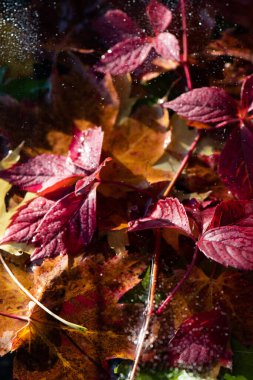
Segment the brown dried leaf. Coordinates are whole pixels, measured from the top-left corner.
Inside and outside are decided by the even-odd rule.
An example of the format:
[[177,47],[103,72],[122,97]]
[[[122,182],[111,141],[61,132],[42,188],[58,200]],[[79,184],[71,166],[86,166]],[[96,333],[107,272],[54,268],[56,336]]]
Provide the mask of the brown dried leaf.
[[[17,379],[31,379],[35,378],[52,380],[66,378],[71,379],[90,380],[107,379],[107,373],[106,360],[113,357],[132,359],[134,354],[134,344],[130,337],[134,334],[133,326],[138,325],[138,319],[139,307],[117,303],[123,295],[140,281],[139,277],[145,268],[143,261],[137,256],[115,257],[106,261],[101,253],[84,259],[80,258],[76,259],[70,268],[66,256],[50,260],[46,260],[41,267],[35,268],[35,295],[42,303],[68,321],[88,327],[88,332],[82,332],[56,325],[36,304],[32,309],[31,316],[31,323],[19,332],[13,343],[13,348],[18,349],[17,359],[15,363],[14,374]],[[45,353],[45,359],[41,363],[41,352]],[[29,355],[29,345],[31,349]]]
[[[18,288],[5,270],[1,264],[0,271],[0,354],[1,356],[12,350],[12,341],[20,329],[22,329],[26,321],[19,320],[14,318],[14,316],[28,318],[29,316],[29,309],[28,305],[30,301],[26,295]],[[20,257],[16,258],[16,262],[12,263],[7,256],[5,259],[13,273],[22,284],[29,290],[32,288],[32,274],[27,273]],[[5,314],[9,315],[9,317],[3,315]]]

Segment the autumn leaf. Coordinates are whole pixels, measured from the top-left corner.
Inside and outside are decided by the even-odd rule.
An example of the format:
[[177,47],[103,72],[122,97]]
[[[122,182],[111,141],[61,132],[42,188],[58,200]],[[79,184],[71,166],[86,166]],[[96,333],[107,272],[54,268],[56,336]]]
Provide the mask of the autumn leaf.
[[81,251],[83,247],[89,243],[96,227],[96,198],[97,176],[101,168],[106,163],[99,164],[103,138],[103,133],[99,127],[82,132],[75,130],[75,136],[71,144],[69,157],[57,156],[52,155],[48,156],[42,155],[31,159],[27,162],[13,167],[2,172],[3,177],[24,189],[35,191],[45,196],[31,200],[20,207],[12,217],[11,222],[2,239],[1,244],[14,241],[36,245],[32,256],[33,260],[41,258],[54,256],[61,253],[75,255]]
[[135,221],[131,221],[129,224],[129,231],[137,231],[146,229],[159,228],[176,228],[187,235],[191,235],[191,231],[188,218],[185,210],[183,206],[177,199],[171,198],[166,198],[166,199],[158,201],[153,210],[147,214],[144,218],[141,218]]
[[[1,264],[0,273],[0,348],[0,356],[4,355],[12,350],[12,342],[19,330],[23,328],[24,324],[28,323],[29,311],[28,304],[30,300],[13,282]],[[23,284],[28,290],[32,290],[33,278],[32,274],[27,272],[24,265],[24,260],[15,260],[13,263],[6,258],[9,267],[13,273]]]
[[108,29],[114,32],[112,39],[115,40],[115,29],[119,29],[122,40],[112,47],[102,56],[100,61],[94,68],[103,73],[109,72],[113,75],[119,75],[131,72],[144,63],[152,49],[155,49],[156,53],[165,59],[169,59],[179,61],[179,46],[177,38],[173,35],[165,31],[170,23],[172,16],[171,12],[162,4],[155,0],[151,0],[146,8],[146,12],[155,36],[150,36],[135,25],[135,23],[129,17],[125,17],[123,29],[119,24],[123,17],[123,13],[118,10],[107,12],[96,26],[99,30],[102,26],[102,30]]
[[238,110],[236,101],[223,90],[215,87],[206,87],[202,88],[196,89],[183,94],[174,100],[164,104],[165,108],[170,108],[176,112],[181,116],[193,121],[209,124],[209,123],[214,124],[218,127],[221,125],[227,124],[233,120],[236,119]]
[[156,0],[151,0],[148,5],[146,9],[146,12],[150,22],[156,34],[158,34],[165,31],[169,25],[172,19],[172,14],[170,10],[165,6],[163,4]]
[[[206,127],[210,124],[217,128],[222,127],[228,124],[236,123],[237,125],[229,136],[226,144],[220,156],[219,167],[219,175],[225,184],[235,196],[241,199],[252,199],[252,185],[253,172],[251,152],[251,145],[253,140],[251,128],[250,113],[252,110],[252,75],[245,78],[242,84],[241,93],[241,101],[238,103],[222,89],[214,87],[205,87],[193,90],[183,94],[171,101],[164,104],[164,106],[170,108],[175,111],[181,116],[186,118],[190,121],[207,124]],[[194,122],[193,126],[198,127]]]
[[253,270],[253,256],[252,243],[253,239],[252,228],[252,202],[234,201],[228,201],[220,204],[215,212],[212,220],[208,229],[198,240],[197,245],[202,252],[208,257],[226,266],[232,266],[236,268],[247,270]]
[[238,199],[251,199],[253,195],[253,175],[252,152],[253,134],[250,128],[246,125],[239,128],[235,128],[230,135],[222,152],[220,157],[219,168],[219,174],[225,184]]
[[170,363],[174,366],[181,366],[185,368],[202,368],[220,360],[225,362],[229,368],[231,360],[231,354],[227,348],[229,334],[229,330],[226,316],[219,311],[211,310],[211,311],[199,313],[194,315],[183,322],[170,342],[168,352]]
[[[68,269],[67,257],[59,257],[53,260],[45,260],[42,266],[35,269],[35,290],[34,295],[44,304],[52,310],[60,310],[59,315],[71,321],[88,327],[88,332],[82,333],[64,328],[62,329],[45,316],[43,311],[34,305],[31,311],[31,323],[20,330],[13,343],[13,349],[18,349],[14,369],[14,374],[17,379],[21,379],[25,374],[27,379],[32,379],[36,373],[37,379],[43,379],[46,375],[47,379],[56,379],[66,377],[70,379],[94,380],[99,378],[104,379],[109,376],[106,361],[111,358],[119,358],[132,359],[134,354],[133,333],[133,325],[138,326],[139,321],[138,312],[133,305],[118,303],[121,297],[140,281],[139,277],[145,268],[145,265],[141,258],[135,255],[122,257],[114,257],[106,261],[101,253],[84,259],[76,259],[72,268]],[[47,366],[41,366],[41,352],[43,352],[48,361]],[[112,287],[112,279],[117,279]],[[131,313],[131,324],[128,318]],[[23,360],[26,352],[27,360]],[[31,348],[29,356],[29,343]],[[86,369],[84,373],[80,368]]]

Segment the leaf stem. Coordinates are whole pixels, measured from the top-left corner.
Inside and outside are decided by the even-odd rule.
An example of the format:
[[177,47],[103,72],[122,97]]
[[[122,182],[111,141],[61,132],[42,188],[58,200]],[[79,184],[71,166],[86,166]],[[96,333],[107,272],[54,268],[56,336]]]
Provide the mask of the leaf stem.
[[155,231],[155,247],[151,270],[150,281],[149,292],[146,309],[145,310],[145,319],[139,335],[138,340],[135,357],[134,364],[130,373],[127,380],[134,380],[138,366],[143,346],[147,333],[149,325],[151,315],[153,314],[155,295],[157,281],[158,273],[158,267],[160,254],[161,234],[160,230],[156,229]]
[[192,82],[188,65],[188,45],[187,32],[187,28],[186,11],[185,0],[180,0],[181,11],[182,23],[182,36],[183,52],[183,56],[181,61],[184,69],[187,85],[189,91],[192,90],[193,86],[192,87]]
[[30,318],[29,317],[19,316],[18,316],[14,314],[10,314],[2,312],[0,312],[0,316],[2,316],[13,319],[19,320],[25,322],[29,322]]
[[196,146],[200,139],[202,134],[201,135],[201,131],[198,131],[198,133],[195,138],[190,147],[186,155],[182,161],[180,166],[178,170],[174,176],[172,180],[169,184],[163,195],[165,197],[169,196],[176,182],[180,176],[182,172],[186,166],[192,154],[196,147]]
[[198,254],[198,248],[196,245],[194,252],[193,258],[184,275],[181,279],[177,284],[176,286],[165,300],[159,307],[156,312],[157,315],[161,315],[167,306],[171,301],[175,295],[181,287],[185,281],[189,276],[191,273],[196,261]]
[[86,330],[88,329],[83,326],[72,323],[66,320],[55,314],[45,306],[32,295],[19,281],[12,272],[4,260],[1,253],[0,254],[0,260],[4,268],[9,275],[13,281],[27,296],[29,298],[42,309],[48,314],[63,324],[69,327],[82,332],[88,331]]

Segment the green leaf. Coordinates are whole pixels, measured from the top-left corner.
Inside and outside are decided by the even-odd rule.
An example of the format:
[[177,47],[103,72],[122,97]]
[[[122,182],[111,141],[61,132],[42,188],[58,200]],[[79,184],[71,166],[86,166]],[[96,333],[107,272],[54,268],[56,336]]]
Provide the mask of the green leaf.
[[[232,350],[234,354],[233,359],[233,375],[238,375],[240,380],[253,380],[253,346],[247,347],[235,340],[234,339],[232,342]],[[236,377],[236,380],[238,380],[238,377]]]
[[[165,371],[145,370],[141,370],[137,375],[135,380],[208,380],[212,380],[208,377],[199,376],[196,374],[190,373],[180,369],[179,368],[169,369]],[[114,370],[114,374],[118,375],[118,380],[127,380],[132,366],[128,361],[122,361]],[[238,379],[241,380],[246,380],[244,379]]]
[[242,376],[238,375],[240,376],[235,376],[228,374],[227,373],[224,377],[224,380],[248,380],[246,377]]
[[30,100],[35,100],[45,91],[49,90],[50,86],[49,81],[43,80],[38,80],[30,78],[22,78],[9,81],[5,83],[1,83],[1,70],[0,73],[0,95],[9,95],[20,101],[25,99]]
[[[137,375],[136,380],[203,380],[205,379],[204,378],[195,374],[184,371],[186,370],[182,370],[175,368],[177,369],[173,369],[163,372],[157,372],[155,371],[151,372],[151,371],[147,372],[145,371],[141,372]],[[206,376],[205,380],[207,380]]]

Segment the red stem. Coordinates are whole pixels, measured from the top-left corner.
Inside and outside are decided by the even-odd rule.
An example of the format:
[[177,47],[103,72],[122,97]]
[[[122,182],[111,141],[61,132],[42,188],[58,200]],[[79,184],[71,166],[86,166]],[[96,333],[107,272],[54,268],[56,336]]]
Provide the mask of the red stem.
[[171,301],[175,295],[181,287],[185,281],[189,276],[191,273],[196,261],[198,253],[198,247],[195,247],[194,255],[190,264],[184,275],[170,294],[166,299],[159,307],[156,312],[157,315],[161,315],[167,306]]
[[25,322],[29,322],[29,318],[27,317],[18,316],[13,314],[3,313],[5,312],[0,312],[0,316],[2,316],[18,320]]
[[182,35],[183,53],[182,62],[185,74],[187,85],[189,91],[193,89],[191,78],[189,69],[188,64],[188,45],[187,32],[187,28],[186,11],[185,0],[180,0],[181,11],[182,21]]

